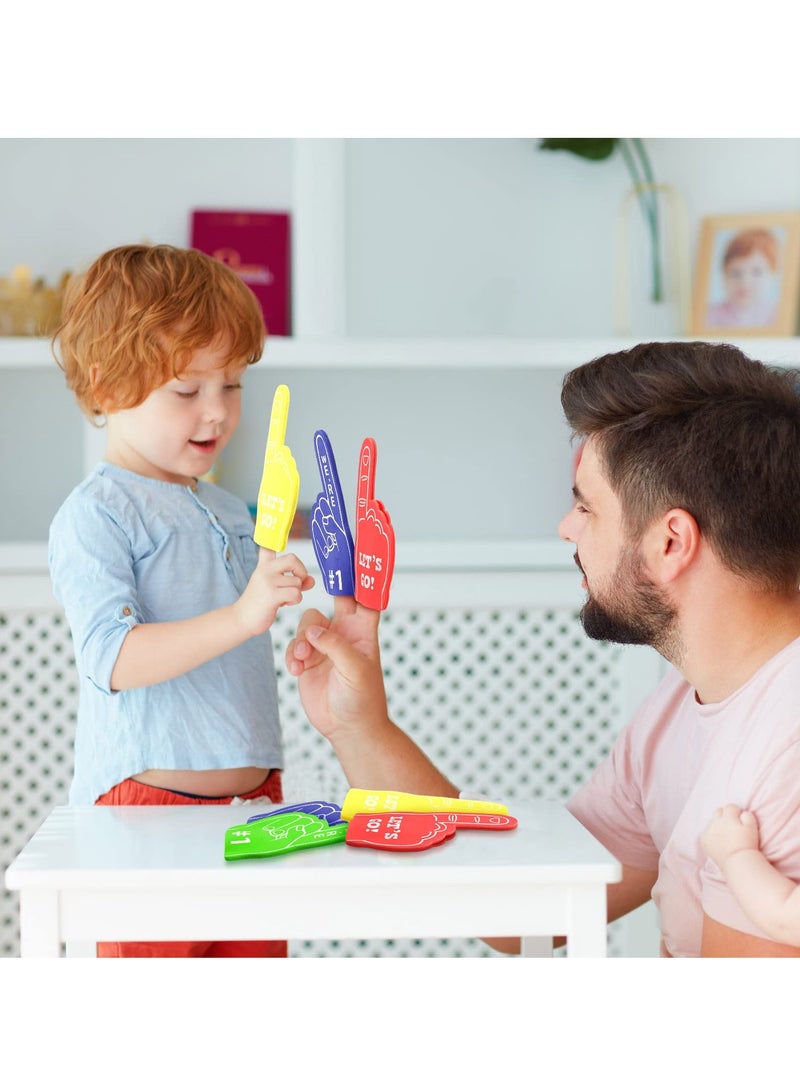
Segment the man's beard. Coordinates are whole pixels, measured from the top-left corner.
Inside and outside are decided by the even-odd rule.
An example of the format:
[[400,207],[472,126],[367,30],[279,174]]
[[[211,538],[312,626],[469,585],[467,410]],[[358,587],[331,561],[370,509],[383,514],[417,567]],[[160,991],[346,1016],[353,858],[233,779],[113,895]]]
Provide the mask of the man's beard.
[[[673,662],[677,651],[676,612],[663,594],[646,575],[641,555],[635,548],[627,547],[622,554],[613,575],[599,595],[590,593],[580,613],[580,619],[587,635],[593,639],[622,644],[651,646]],[[576,554],[576,564],[581,567]]]

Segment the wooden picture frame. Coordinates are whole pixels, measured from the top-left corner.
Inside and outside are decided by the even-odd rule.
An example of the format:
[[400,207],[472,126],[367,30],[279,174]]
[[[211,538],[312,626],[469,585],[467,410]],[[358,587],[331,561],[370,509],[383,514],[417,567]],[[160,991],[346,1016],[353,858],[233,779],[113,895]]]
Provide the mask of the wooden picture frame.
[[723,215],[707,217],[702,221],[697,256],[690,334],[715,337],[772,336],[793,336],[796,332],[800,307],[800,211]]

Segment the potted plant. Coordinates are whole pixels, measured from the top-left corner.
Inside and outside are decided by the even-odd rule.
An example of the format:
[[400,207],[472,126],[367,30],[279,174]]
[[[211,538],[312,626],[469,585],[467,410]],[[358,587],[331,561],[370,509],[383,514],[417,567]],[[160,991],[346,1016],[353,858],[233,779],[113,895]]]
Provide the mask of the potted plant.
[[658,200],[652,168],[643,141],[636,138],[548,138],[539,141],[539,149],[550,151],[565,151],[585,159],[598,161],[608,159],[618,150],[624,161],[634,186],[649,234],[651,263],[651,300],[657,304],[664,299],[660,254],[660,244]]

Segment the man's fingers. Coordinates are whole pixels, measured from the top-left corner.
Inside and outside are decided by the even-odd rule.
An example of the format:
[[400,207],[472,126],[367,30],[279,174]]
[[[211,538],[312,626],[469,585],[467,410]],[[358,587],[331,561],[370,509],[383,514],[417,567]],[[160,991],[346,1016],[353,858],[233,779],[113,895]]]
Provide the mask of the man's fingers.
[[334,617],[342,618],[354,615],[358,608],[355,598],[351,596],[334,596],[333,611]]
[[321,627],[327,627],[329,624],[329,620],[325,615],[315,608],[312,608],[305,611],[302,616],[298,625],[297,634],[294,642],[298,640],[304,640],[306,631],[310,626]]
[[305,631],[305,638],[317,652],[329,658],[337,672],[346,680],[353,681],[359,673],[363,656],[354,649],[350,642],[331,630],[320,625],[309,625]]
[[302,673],[305,668],[313,666],[323,658],[306,638],[306,632],[309,626],[319,626],[328,624],[327,618],[319,611],[315,609],[308,609],[301,617],[296,636],[289,642],[285,654],[285,660],[288,672],[295,676]]

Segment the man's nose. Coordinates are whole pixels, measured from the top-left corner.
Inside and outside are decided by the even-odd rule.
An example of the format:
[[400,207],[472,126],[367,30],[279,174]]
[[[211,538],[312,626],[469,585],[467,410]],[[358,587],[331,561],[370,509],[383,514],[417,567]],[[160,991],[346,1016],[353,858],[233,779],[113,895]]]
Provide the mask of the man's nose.
[[575,541],[574,535],[572,531],[572,518],[574,514],[574,509],[572,509],[564,515],[558,525],[558,534],[561,539],[567,541]]

